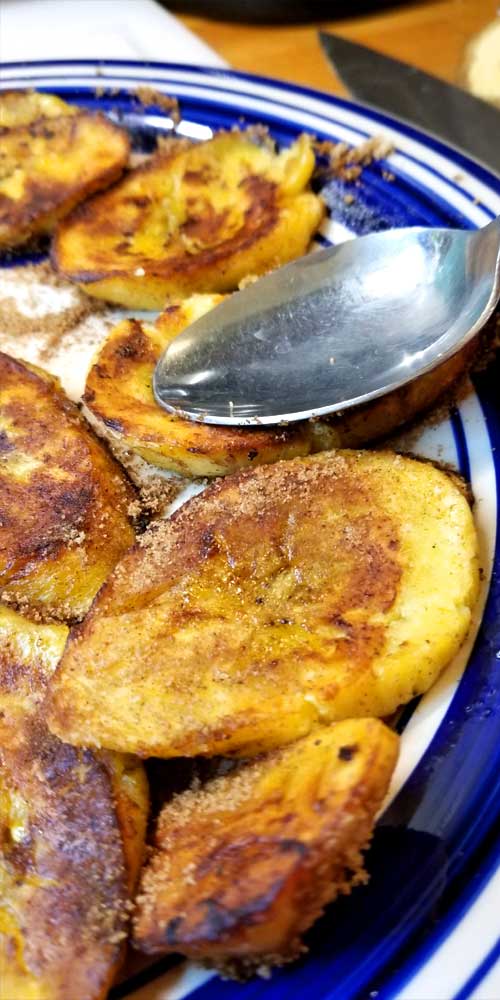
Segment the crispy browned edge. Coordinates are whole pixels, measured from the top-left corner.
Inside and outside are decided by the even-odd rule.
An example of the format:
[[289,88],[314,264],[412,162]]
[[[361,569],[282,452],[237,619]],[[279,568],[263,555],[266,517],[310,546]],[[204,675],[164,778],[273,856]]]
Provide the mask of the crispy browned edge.
[[[90,426],[83,418],[77,406],[66,397],[56,378],[33,366],[0,352],[0,372],[6,368],[24,382],[32,382],[46,399],[53,413],[54,420],[59,419],[76,429],[89,449],[92,462],[92,490],[83,490],[78,483],[71,492],[66,488],[59,492],[71,515],[63,527],[70,529],[75,523],[84,534],[83,547],[96,544],[98,525],[94,524],[99,498],[96,488],[102,475],[107,472],[113,477],[113,494],[117,503],[121,492],[123,520],[129,525],[130,535],[122,553],[134,542],[133,519],[126,509],[127,505],[137,506],[137,492],[122,467],[112,455],[105,443],[94,434]],[[46,563],[50,574],[50,564],[66,550],[68,543],[66,536],[44,539],[38,533],[33,539],[33,546],[29,550],[14,550],[10,558],[12,572],[2,586],[5,596],[15,587],[17,578],[20,586],[26,574]],[[37,489],[30,490],[29,483],[25,492],[25,500],[38,510]],[[71,621],[74,617],[62,606],[60,615],[54,613],[53,617]],[[19,419],[26,433],[30,433],[25,421],[25,414],[21,405]],[[33,427],[33,438],[36,446],[38,430]],[[17,604],[12,594],[9,603]],[[37,532],[44,526],[39,522]],[[54,503],[59,494],[56,489]],[[21,599],[21,605],[26,603]]]
[[[249,830],[247,837],[235,845],[218,822],[213,833],[217,844],[210,842],[207,855],[196,862],[201,872],[213,871],[215,883],[220,879],[220,897],[212,891],[203,915],[197,920],[197,909],[205,900],[197,900],[191,913],[192,896],[196,897],[196,874],[193,870],[193,890],[187,878],[185,907],[180,903],[175,912],[154,899],[154,887],[141,885],[136,903],[133,943],[135,947],[150,954],[177,952],[215,968],[232,978],[245,979],[256,972],[293,961],[306,949],[300,937],[322,914],[326,905],[340,895],[348,895],[355,886],[368,880],[362,855],[371,841],[376,813],[385,795],[398,755],[398,736],[384,726],[385,740],[389,734],[393,742],[391,754],[380,760],[380,744],[373,746],[364,768],[364,776],[348,797],[345,806],[348,819],[339,829],[337,810],[326,821],[311,845],[287,835],[287,815],[283,819],[282,834],[270,836]],[[292,934],[277,952],[252,952],[245,934],[264,923],[279,922],[281,906],[296,913]],[[158,829],[145,873],[160,865],[162,853],[175,849],[175,831],[171,841],[168,826],[169,803],[162,810],[164,829]],[[254,899],[247,900],[247,884],[238,877],[245,866],[263,862],[269,864],[260,895],[251,882]],[[187,840],[196,836],[196,822],[203,814],[204,797],[211,794],[209,783],[204,789],[193,788],[195,806]],[[286,751],[286,747],[237,768],[239,772],[249,766],[272,766],[273,760]],[[369,791],[365,776],[382,765]],[[347,746],[339,748],[346,753],[342,759],[348,760],[357,747]],[[217,863],[229,865],[230,871],[219,872]],[[231,775],[222,780],[227,781],[229,803]],[[369,720],[376,727],[384,725],[378,720]],[[322,726],[313,735],[321,739]],[[265,815],[265,802],[259,812]],[[275,807],[274,798],[268,804]]]

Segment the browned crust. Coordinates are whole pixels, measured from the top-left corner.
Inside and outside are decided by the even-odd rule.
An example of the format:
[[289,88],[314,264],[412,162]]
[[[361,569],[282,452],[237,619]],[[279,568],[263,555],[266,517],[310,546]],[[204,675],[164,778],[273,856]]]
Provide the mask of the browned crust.
[[[305,424],[298,424],[285,428],[238,428],[200,424],[174,417],[161,411],[155,401],[151,390],[150,401],[132,397],[124,380],[140,366],[145,364],[151,367],[151,378],[162,349],[152,339],[138,320],[128,320],[120,337],[111,337],[103,346],[88,376],[83,400],[93,414],[114,434],[127,436],[144,445],[158,445],[166,450],[186,447],[188,454],[215,457],[224,452],[226,465],[240,464],[243,458],[250,464],[258,464],[269,450],[273,449],[272,458],[279,457],[288,446],[296,446],[296,453],[307,453],[311,446],[310,428]],[[169,337],[175,335],[177,325],[180,333],[184,325],[181,306],[172,306],[162,321],[169,323]],[[148,423],[153,410],[157,426],[154,430]],[[185,474],[190,475],[189,463],[186,463]],[[189,442],[185,441],[189,430]]]
[[[336,452],[262,466],[220,480],[143,535],[110,575],[83,624],[73,632],[52,682],[48,715],[53,732],[78,744],[108,747],[145,756],[253,755],[302,736],[318,721],[364,714],[385,715],[429,686],[456,651],[467,630],[477,591],[476,539],[471,514],[455,486],[430,465],[389,452]],[[449,609],[441,608],[438,594],[441,577],[449,584]],[[428,586],[423,552],[436,575]],[[124,696],[129,687],[135,691],[132,702]]]
[[29,806],[29,829],[22,843],[10,842],[9,831],[2,831],[2,850],[11,881],[11,894],[5,901],[7,909],[21,907],[23,959],[28,970],[48,985],[55,1000],[71,996],[83,1000],[97,1000],[105,997],[121,959],[125,934],[127,889],[120,832],[116,821],[110,784],[105,772],[90,752],[69,747],[50,735],[39,719],[17,720],[13,732],[4,719],[0,724],[0,781],[7,789],[23,798]]
[[[369,502],[370,485],[365,483],[362,468],[356,469],[356,452],[328,453],[304,460],[283,461],[253,469],[246,469],[226,478],[219,478],[200,494],[174,512],[168,520],[155,523],[145,535],[141,536],[110,576],[89,618],[97,612],[97,606],[105,612],[108,605],[116,612],[117,606],[122,607],[123,583],[127,579],[126,605],[137,587],[144,591],[176,580],[179,571],[185,571],[206,563],[219,552],[216,537],[220,528],[227,543],[233,527],[238,531],[254,520],[253,530],[260,526],[259,534],[273,535],[280,518],[286,518],[293,505],[294,516],[298,521],[304,512],[311,511],[315,502],[331,494],[340,509],[357,495],[361,504]],[[381,565],[376,564],[374,551],[368,569],[372,577],[359,593],[362,599],[370,600],[376,592],[381,594],[385,605],[390,606],[393,598],[388,598],[388,580],[381,578]],[[387,516],[387,538],[384,529],[384,519],[373,510],[370,522],[365,523],[366,537],[381,531],[381,541],[388,554],[397,552],[397,542],[392,536],[393,526]],[[236,542],[249,546],[250,538],[244,534]],[[349,586],[358,589],[358,580],[349,580]],[[396,586],[399,572],[396,567],[393,582]],[[348,604],[353,595],[348,594],[345,599]],[[396,558],[389,558],[392,566]]]
[[[125,550],[135,537],[127,513],[129,505],[136,497],[134,489],[118,466],[85,424],[76,407],[64,395],[55,380],[0,352],[0,377],[2,388],[0,399],[0,452],[6,459],[0,472],[0,585],[12,602],[16,604],[16,587],[22,592],[23,583],[44,564],[54,563],[66,552],[77,550],[85,551],[90,573],[93,559],[102,557],[103,548],[109,547],[109,569]],[[17,475],[15,463],[18,458],[22,461],[26,455],[35,465],[28,475]],[[76,615],[62,602],[60,615],[56,606],[51,609],[51,616],[71,619]],[[84,559],[80,571],[87,572]]]
[[[83,1000],[101,1000],[107,992],[122,957],[127,911],[127,882],[120,831],[115,814],[112,789],[105,770],[90,752],[69,747],[48,733],[38,706],[52,667],[33,656],[19,663],[14,654],[17,638],[13,632],[13,646],[3,637],[0,653],[0,787],[3,808],[0,813],[6,826],[0,830],[0,866],[3,870],[2,908],[9,918],[0,940],[2,961],[12,953],[13,970],[23,984],[24,974],[41,982],[55,1000],[63,1000],[70,995]],[[24,803],[22,828],[13,832],[9,824],[10,811],[5,799]],[[53,639],[55,654],[63,635]],[[16,625],[22,639],[22,624]]]
[[[61,274],[81,284],[88,284],[112,277],[130,277],[132,266],[144,268],[146,275],[163,280],[182,277],[188,280],[207,269],[221,264],[238,253],[246,251],[275,228],[279,215],[277,184],[257,175],[249,175],[242,184],[242,194],[248,195],[249,203],[244,214],[244,224],[237,233],[213,246],[199,248],[191,255],[184,252],[164,260],[152,260],[145,255],[134,254],[132,261],[120,252],[123,235],[120,219],[116,225],[111,221],[113,208],[120,203],[121,189],[117,188],[88,200],[68,216],[58,228],[51,250],[52,262]],[[87,227],[88,233],[98,241],[100,234],[116,233],[117,242],[114,255],[105,250],[106,267],[90,269],[65,269],[64,254],[61,254],[61,241],[73,225]],[[212,206],[208,202],[203,216],[191,216],[180,230],[191,239],[216,241],[219,233],[224,233],[225,214],[216,215]],[[158,169],[167,169],[174,153],[165,154],[160,151],[148,163],[135,168],[134,174],[143,176],[154,175]],[[145,196],[143,205],[136,199],[138,211],[133,229],[139,229],[141,225],[141,208],[147,208],[151,201]]]
[[133,890],[142,855],[148,808],[147,780],[138,760],[115,754],[97,756],[62,743],[48,732],[43,716],[43,701],[48,681],[56,665],[68,631],[65,626],[36,626],[19,615],[0,606],[0,885],[0,969],[9,973],[8,984],[18,1000],[31,992],[33,976],[42,994],[54,1000],[104,1000],[122,958],[129,909],[128,896]]
[[[1,432],[0,449],[5,457],[20,451],[36,457],[42,456],[42,467],[34,487],[29,489],[3,472],[0,479],[0,491],[2,511],[0,530],[0,558],[5,577],[8,578],[26,565],[27,561],[35,555],[55,555],[69,539],[72,527],[83,527],[92,499],[92,485],[79,482],[79,475],[72,475],[74,467],[81,468],[86,456],[85,437],[77,432],[83,429],[76,407],[63,397],[54,381],[42,378],[18,360],[0,353],[0,370],[2,385],[1,411],[4,419],[13,426],[13,441],[5,430]],[[77,430],[76,442],[82,449],[75,453],[59,446],[57,457],[65,482],[62,490],[59,482],[45,472],[48,438],[56,423],[66,423],[68,428]]]
[[321,199],[306,188],[314,164],[311,146],[303,142],[302,175],[295,188],[277,174],[271,154],[263,161],[252,154],[256,144],[245,133],[221,133],[205,144],[186,149],[176,145],[160,151],[147,163],[131,171],[118,186],[77,209],[57,230],[52,250],[52,259],[59,272],[82,284],[91,295],[139,308],[161,308],[169,296],[182,297],[194,292],[232,291],[248,273],[261,273],[304,253],[326,209]]
[[[361,853],[369,841],[376,812],[385,793],[397,756],[397,738],[376,720],[359,720],[317,729],[314,735],[278,752],[271,753],[203,786],[181,794],[163,808],[158,824],[153,852],[142,878],[134,922],[134,944],[150,954],[176,951],[222,968],[227,975],[248,975],[262,967],[293,960],[302,952],[301,937],[336,895],[349,893],[353,885],[365,880]],[[335,729],[346,734],[345,745],[332,744],[330,762],[315,769],[315,742],[329,741]],[[295,778],[293,802],[287,787],[286,759],[288,755],[304,774],[302,786]],[[358,766],[352,762],[361,749],[363,756],[362,771],[344,785],[346,778],[335,773]],[[274,770],[278,773],[273,784],[265,787]]]
[[[189,322],[180,303],[170,305],[163,313],[152,330],[139,321],[131,320],[121,324],[107,339],[87,377],[84,400],[89,410],[98,421],[99,432],[113,444],[120,441],[150,464],[165,467],[185,476],[227,474],[242,467],[340,447],[356,447],[386,436],[432,406],[470,366],[478,348],[472,343],[436,369],[402,388],[362,406],[312,422],[295,423],[286,427],[262,428],[235,428],[197,424],[174,417],[161,410],[154,398],[152,390],[153,369],[165,346]],[[192,457],[198,456],[209,461],[198,471]]]

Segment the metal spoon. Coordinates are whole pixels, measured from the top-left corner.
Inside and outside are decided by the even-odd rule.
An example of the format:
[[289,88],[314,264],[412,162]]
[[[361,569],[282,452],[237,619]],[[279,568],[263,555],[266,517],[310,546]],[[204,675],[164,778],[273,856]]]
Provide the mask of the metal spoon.
[[192,419],[219,424],[273,424],[293,421],[348,408],[392,391],[437,366],[455,353],[482,328],[500,299],[500,217],[479,231],[409,228],[374,234],[310,254],[277,270],[231,296],[194,323],[170,344],[155,368],[154,388],[157,401],[165,408]]

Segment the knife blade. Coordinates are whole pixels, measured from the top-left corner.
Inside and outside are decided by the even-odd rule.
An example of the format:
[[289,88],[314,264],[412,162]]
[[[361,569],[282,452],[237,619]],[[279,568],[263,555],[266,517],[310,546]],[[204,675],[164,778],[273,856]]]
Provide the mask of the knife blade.
[[415,125],[456,147],[500,175],[500,111],[482,100],[417,68],[386,56],[371,49],[326,32],[319,32],[320,43],[324,53],[337,74],[354,98]]

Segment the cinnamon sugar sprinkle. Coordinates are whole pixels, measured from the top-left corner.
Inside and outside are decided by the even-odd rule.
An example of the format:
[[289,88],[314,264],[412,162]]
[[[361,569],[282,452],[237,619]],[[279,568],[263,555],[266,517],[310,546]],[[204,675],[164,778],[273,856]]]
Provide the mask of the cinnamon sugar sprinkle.
[[62,385],[71,399],[78,400],[82,394],[85,378],[92,356],[122,315],[119,311],[87,296],[75,285],[58,276],[47,260],[39,264],[0,269],[0,350],[20,359],[39,366],[60,378]]
[[[354,148],[343,142],[334,142],[330,140],[316,141],[315,150],[318,155],[327,159],[327,166],[318,168],[315,172],[315,176],[324,179],[331,177],[335,177],[348,182],[355,181],[360,177],[363,168],[375,161],[385,159],[395,150],[392,142],[385,137],[380,135],[366,139]],[[387,179],[394,180],[392,173]]]
[[134,95],[144,107],[156,106],[170,117],[175,126],[180,122],[181,118],[179,106],[177,98],[168,95],[161,91],[149,86],[139,86],[132,91]]

